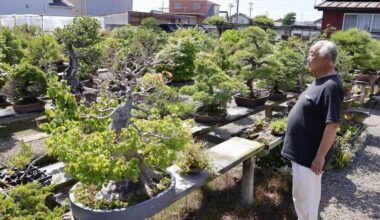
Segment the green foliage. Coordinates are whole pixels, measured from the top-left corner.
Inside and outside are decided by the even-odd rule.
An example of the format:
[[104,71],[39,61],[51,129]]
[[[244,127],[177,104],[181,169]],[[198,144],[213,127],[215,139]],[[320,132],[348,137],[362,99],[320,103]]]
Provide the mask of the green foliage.
[[74,52],[79,62],[78,69],[78,73],[81,78],[85,78],[99,67],[104,57],[105,52],[103,46],[99,45],[100,37],[99,31],[100,25],[97,19],[89,17],[77,17],[79,18],[74,18],[73,23],[62,28],[58,28],[55,30],[54,35],[58,40],[59,42],[64,44],[70,56],[70,52]]
[[287,117],[282,118],[278,119],[275,120],[270,123],[269,128],[273,133],[280,134],[284,133],[286,129]]
[[24,55],[21,46],[20,41],[18,40],[16,35],[8,28],[4,27],[0,27],[0,50],[2,54],[2,57],[0,57],[0,62],[3,62],[11,65],[19,63],[21,59],[22,59]]
[[43,187],[39,186],[35,183],[31,183],[24,185],[20,185],[10,189],[7,193],[7,197],[0,192],[0,218],[6,220],[30,220],[34,219],[47,220],[55,220],[62,219],[62,215],[64,214],[64,208],[54,208],[54,210],[50,210],[46,205],[46,199],[51,193],[52,187]]
[[172,73],[174,82],[190,80],[194,75],[194,70],[195,66],[194,62],[196,57],[197,49],[196,45],[191,37],[185,38],[178,38],[170,42],[157,56],[161,59],[165,61],[160,64],[156,70],[160,72],[165,71]]
[[0,72],[0,91],[5,84],[6,84],[7,80],[7,78],[5,74]]
[[23,63],[16,66],[14,70],[10,73],[9,77],[9,81],[7,83],[5,87],[5,92],[12,101],[17,104],[25,104],[33,102],[36,102],[38,97],[44,95],[46,92],[47,85],[47,81],[44,73],[37,67],[27,63]]
[[147,109],[150,108],[154,108],[158,110],[161,116],[171,115],[176,117],[185,118],[189,116],[190,114],[195,112],[196,108],[195,103],[186,102],[182,101],[179,96],[177,89],[165,85],[162,74],[146,74],[143,78],[141,86],[150,86],[155,88],[155,92],[150,94],[144,98],[144,103],[139,107]]
[[232,71],[241,79],[247,82],[247,84],[250,88],[250,94],[252,97],[254,93],[253,88],[250,84],[250,81],[254,79],[262,79],[266,76],[273,74],[274,69],[268,68],[268,60],[273,52],[273,47],[270,43],[267,35],[265,31],[259,27],[255,26],[256,27],[249,27],[243,30],[242,33],[243,40],[241,42],[237,50],[228,58],[231,63]]
[[282,22],[282,25],[286,26],[293,25],[296,21],[296,13],[292,12],[288,12],[290,13],[287,13],[284,17],[281,22]]
[[204,24],[215,25],[223,25],[229,22],[227,20],[225,17],[216,15],[214,16],[207,17],[204,21]]
[[26,52],[25,56],[24,61],[43,69],[47,71],[52,68],[52,65],[56,62],[63,60],[63,55],[61,52],[62,48],[53,37],[49,34],[44,34],[34,38],[29,42]]
[[353,67],[353,61],[351,55],[350,57],[348,51],[347,51],[340,48],[338,50],[338,56],[336,62],[336,67],[343,81],[343,83],[350,83],[354,78],[354,76],[350,73]]
[[270,27],[274,26],[274,20],[265,15],[258,15],[256,16],[252,19],[252,20],[254,24],[264,27]]
[[185,150],[181,151],[176,163],[180,169],[181,172],[184,173],[190,172],[192,168],[209,169],[211,168],[211,165],[209,156],[202,148],[202,143],[190,143],[183,149]]
[[270,28],[266,29],[266,31],[269,41],[273,42],[274,41],[275,41],[277,34],[277,32],[273,29]]
[[27,144],[23,141],[21,141],[19,145],[19,150],[17,154],[11,158],[11,159],[10,165],[17,168],[22,169],[28,164],[30,163],[34,155],[30,144]]
[[171,35],[171,36],[174,41],[180,39],[187,38],[191,38],[195,46],[196,46],[197,52],[207,52],[213,49],[215,45],[215,41],[212,37],[212,36],[202,31],[197,28],[180,28]]
[[196,83],[191,86],[186,86],[181,88],[180,92],[184,94],[191,95],[195,101],[200,101],[207,110],[208,111],[213,112],[217,111],[217,109],[226,107],[227,102],[231,100],[233,95],[242,90],[246,90],[245,86],[241,83],[235,78],[230,77],[217,66],[213,61],[210,56],[205,54],[199,57],[196,61]]
[[235,30],[228,30],[224,32],[223,33],[220,38],[220,41],[223,42],[238,43],[242,38],[241,33],[239,31]]
[[143,28],[150,29],[156,31],[158,31],[160,29],[158,20],[156,18],[150,17],[148,18],[146,18],[141,21],[141,27]]
[[306,71],[306,66],[304,62],[304,57],[302,53],[302,48],[303,46],[301,41],[295,38],[291,38],[287,41],[282,41],[276,45],[274,55],[267,58],[268,65],[263,67],[264,70],[265,68],[267,72],[272,74],[266,74],[263,78],[266,84],[274,86],[280,89],[290,89],[294,88],[297,84],[299,77],[302,73]]
[[[53,76],[51,86],[48,92],[49,97],[53,98],[56,102],[56,108],[47,112],[50,119],[53,118],[50,122],[41,128],[52,135],[45,141],[50,154],[56,155],[60,161],[66,162],[66,172],[83,184],[101,186],[111,180],[120,181],[123,177],[133,181],[137,181],[140,173],[140,168],[139,164],[143,163],[156,170],[164,170],[176,156],[176,152],[183,148],[188,142],[190,138],[190,134],[188,130],[180,119],[170,116],[160,117],[158,108],[150,108],[147,118],[130,118],[136,127],[132,126],[123,129],[118,135],[113,131],[108,128],[112,118],[101,120],[96,118],[80,116],[101,114],[95,109],[103,109],[109,100],[109,97],[103,96],[99,97],[98,102],[93,103],[89,106],[78,106],[75,102],[75,98],[70,94],[68,86],[64,83],[55,81]],[[146,134],[155,134],[148,137],[149,141],[139,135],[139,132]],[[108,107],[116,107],[120,104],[115,100],[108,105]],[[140,152],[135,154],[130,155],[131,152]],[[105,116],[111,112],[104,112]]]
[[350,29],[345,31],[338,31],[331,35],[331,39],[337,46],[340,51],[347,51],[346,55],[351,57],[353,64],[354,68],[361,69],[365,69],[374,68],[374,62],[378,62],[376,59],[375,53],[379,53],[373,50],[371,41],[375,41],[371,37],[368,32],[364,31],[360,31],[357,29]]

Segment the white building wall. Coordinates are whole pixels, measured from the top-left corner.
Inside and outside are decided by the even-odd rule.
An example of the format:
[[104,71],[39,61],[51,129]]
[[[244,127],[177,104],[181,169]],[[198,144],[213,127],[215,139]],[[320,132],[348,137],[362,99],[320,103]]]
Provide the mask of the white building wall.
[[0,15],[23,14],[49,15],[53,15],[70,16],[71,14],[71,8],[67,7],[60,7],[50,6],[49,3],[52,3],[52,0],[0,0]]
[[85,12],[81,11],[86,14],[84,15],[93,16],[100,16],[113,14],[122,13],[130,11],[132,11],[133,7],[133,1],[131,0],[106,0],[108,1],[102,0],[82,0],[82,4],[86,5],[85,6]]

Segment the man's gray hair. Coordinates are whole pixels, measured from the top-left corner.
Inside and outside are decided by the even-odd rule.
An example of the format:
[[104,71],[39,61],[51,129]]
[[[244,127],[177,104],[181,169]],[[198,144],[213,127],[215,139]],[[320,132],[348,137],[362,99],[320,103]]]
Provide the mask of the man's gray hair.
[[337,49],[335,43],[332,42],[327,40],[322,40],[317,42],[316,41],[315,45],[321,45],[318,51],[320,57],[324,57],[327,55],[329,56],[332,63],[334,64],[336,63],[337,55]]

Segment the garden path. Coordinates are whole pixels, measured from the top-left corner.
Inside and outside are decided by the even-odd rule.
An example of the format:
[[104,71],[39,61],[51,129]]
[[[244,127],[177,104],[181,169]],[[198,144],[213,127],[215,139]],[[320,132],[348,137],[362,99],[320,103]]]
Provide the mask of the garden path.
[[324,174],[322,182],[322,195],[320,209],[320,218],[324,220],[338,219],[351,220],[365,220],[380,219],[380,110],[372,110],[370,115],[364,122],[367,126],[367,130],[360,135],[364,140],[362,147],[356,154],[352,162],[346,167],[342,169],[333,171],[329,171]]

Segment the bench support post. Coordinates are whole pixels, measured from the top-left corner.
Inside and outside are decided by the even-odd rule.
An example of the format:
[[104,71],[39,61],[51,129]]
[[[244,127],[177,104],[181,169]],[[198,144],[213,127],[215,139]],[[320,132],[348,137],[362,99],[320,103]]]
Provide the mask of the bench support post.
[[254,199],[254,170],[256,161],[256,157],[253,157],[243,162],[243,170],[242,185],[241,194],[242,202],[242,206],[245,208],[249,208],[253,205]]

